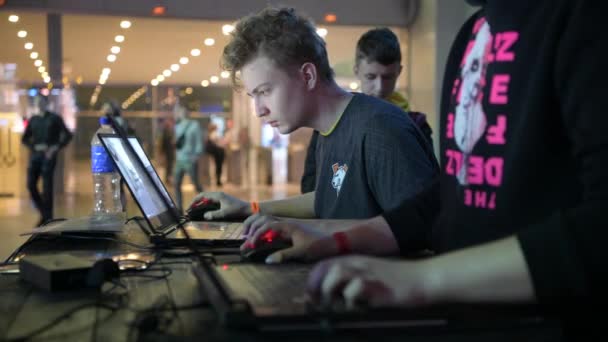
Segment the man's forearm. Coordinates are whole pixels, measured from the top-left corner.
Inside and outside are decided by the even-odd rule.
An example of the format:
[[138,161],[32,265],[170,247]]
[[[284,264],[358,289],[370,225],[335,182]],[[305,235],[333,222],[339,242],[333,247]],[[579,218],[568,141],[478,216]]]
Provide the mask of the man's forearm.
[[314,200],[315,192],[311,192],[304,194],[287,198],[286,199],[260,202],[260,213],[266,215],[279,216],[293,218],[302,218],[306,219],[315,218],[314,205]]
[[432,301],[481,303],[488,302],[530,302],[535,301],[535,294],[528,268],[518,241],[515,237],[510,237],[498,241],[445,254],[427,261],[431,280],[429,296]]
[[355,220],[327,219],[298,219],[287,217],[279,217],[282,219],[289,220],[287,221],[309,225],[316,227],[323,231],[331,233],[349,230],[359,224],[365,222],[365,220]]
[[[304,224],[313,226],[318,229],[328,233],[345,232],[347,237],[348,244],[352,253],[383,256],[384,255],[395,255],[399,253],[398,245],[388,224],[381,215],[375,218],[364,220],[343,220],[305,219],[281,218],[292,222]],[[327,246],[333,245],[333,240],[329,238],[320,243]]]

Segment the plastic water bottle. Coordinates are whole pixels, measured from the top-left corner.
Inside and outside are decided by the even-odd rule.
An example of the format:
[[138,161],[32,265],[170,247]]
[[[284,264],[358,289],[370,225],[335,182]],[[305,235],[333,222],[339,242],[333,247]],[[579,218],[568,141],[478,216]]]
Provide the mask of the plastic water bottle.
[[121,177],[118,171],[116,170],[112,161],[98,137],[96,133],[115,133],[111,126],[108,118],[104,116],[99,119],[101,126],[95,133],[91,141],[91,167],[93,178],[93,193],[94,199],[93,216],[123,216],[123,209],[121,199],[121,189],[120,185]]

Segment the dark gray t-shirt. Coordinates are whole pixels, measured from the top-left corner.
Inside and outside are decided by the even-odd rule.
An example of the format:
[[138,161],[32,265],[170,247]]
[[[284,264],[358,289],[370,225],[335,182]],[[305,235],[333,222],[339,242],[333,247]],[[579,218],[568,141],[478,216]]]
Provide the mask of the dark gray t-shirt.
[[327,219],[353,219],[370,218],[395,207],[425,188],[438,173],[438,166],[430,145],[414,122],[399,108],[385,101],[370,96],[356,93],[351,100],[333,131],[327,136],[319,135],[316,148],[317,171],[316,176],[315,213],[318,218]]

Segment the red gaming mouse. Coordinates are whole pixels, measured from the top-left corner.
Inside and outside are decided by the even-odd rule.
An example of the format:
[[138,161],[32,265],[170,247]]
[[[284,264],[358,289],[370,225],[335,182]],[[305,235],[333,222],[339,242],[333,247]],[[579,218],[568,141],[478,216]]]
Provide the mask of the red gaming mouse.
[[275,231],[269,230],[261,237],[255,245],[247,246],[250,248],[242,252],[241,256],[243,260],[254,262],[264,262],[269,255],[279,250],[285,249],[290,247],[293,245],[290,242],[280,238]]
[[204,215],[206,212],[213,211],[220,209],[220,203],[204,197],[199,200],[191,205],[191,207],[187,209],[186,214],[190,220],[195,221],[200,221],[204,220]]

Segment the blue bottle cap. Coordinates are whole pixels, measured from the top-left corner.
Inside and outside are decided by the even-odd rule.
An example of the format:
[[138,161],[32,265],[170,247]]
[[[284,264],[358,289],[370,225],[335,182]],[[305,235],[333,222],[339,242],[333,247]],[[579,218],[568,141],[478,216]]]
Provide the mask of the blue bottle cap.
[[104,116],[102,116],[101,118],[100,116],[99,122],[100,124],[105,125],[110,125],[110,121],[108,117]]

